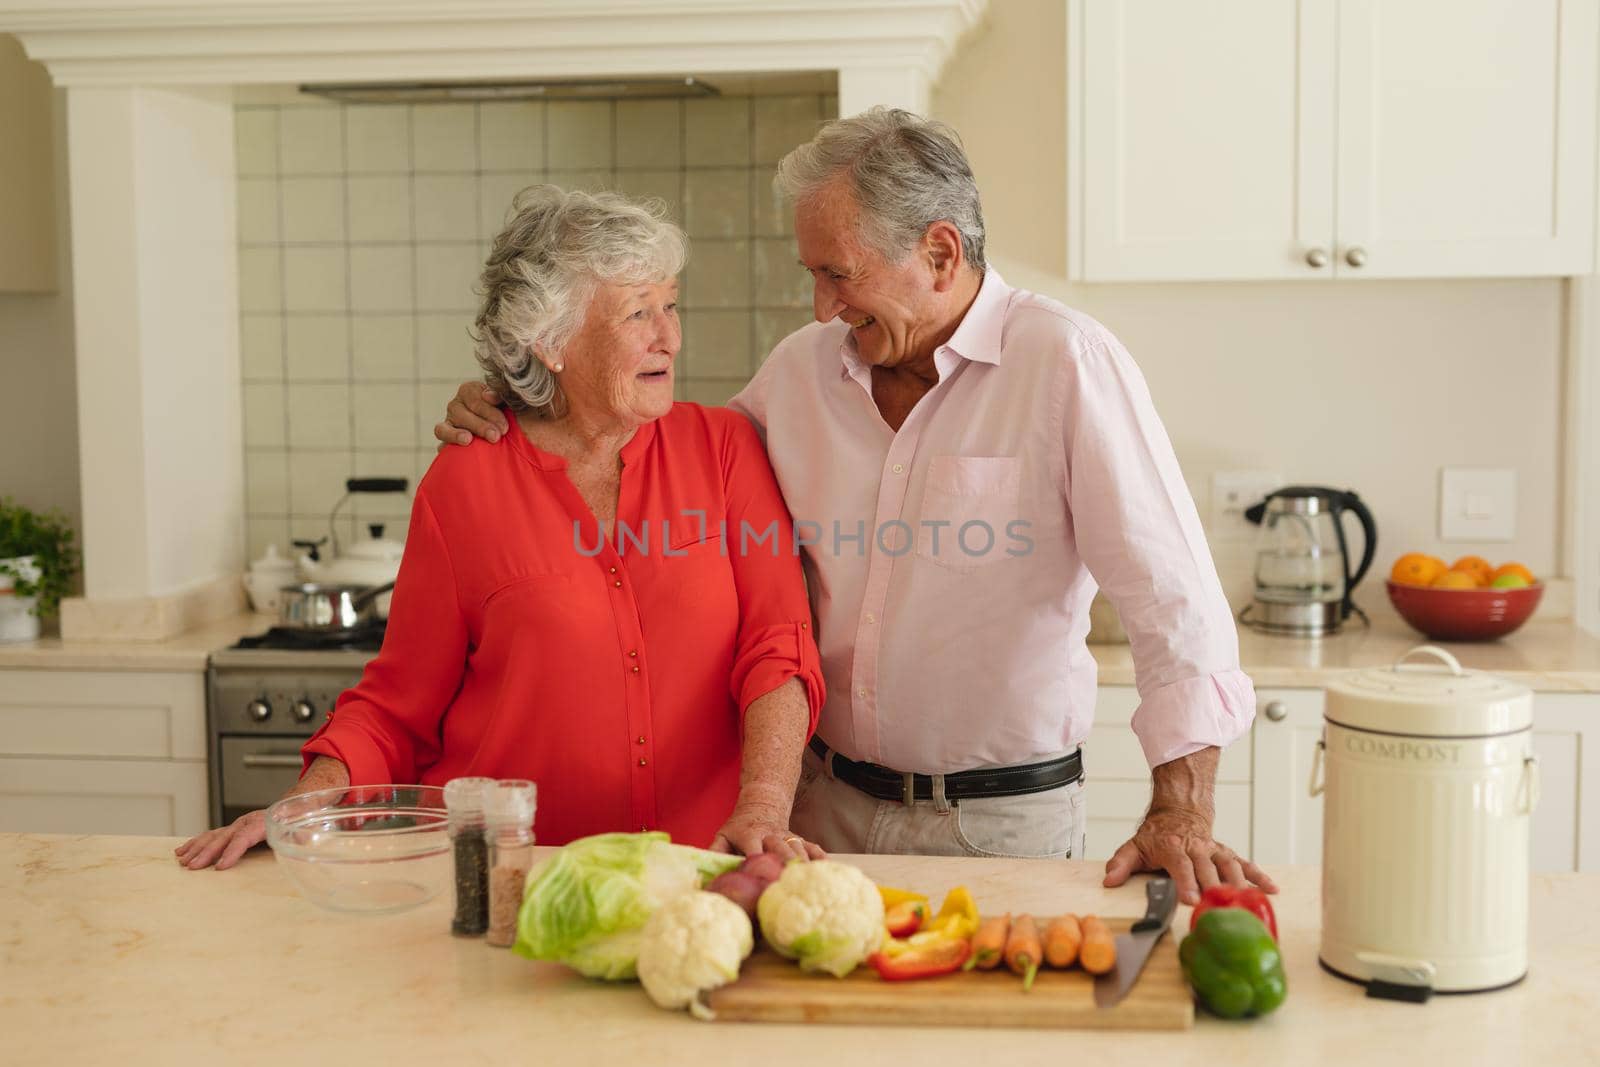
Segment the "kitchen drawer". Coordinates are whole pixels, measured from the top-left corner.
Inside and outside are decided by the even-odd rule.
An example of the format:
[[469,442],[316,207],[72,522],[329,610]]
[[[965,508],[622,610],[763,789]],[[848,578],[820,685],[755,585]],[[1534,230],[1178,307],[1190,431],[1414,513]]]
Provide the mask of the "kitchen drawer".
[[[1086,775],[1092,780],[1108,778],[1137,780],[1149,776],[1149,766],[1130,723],[1139,701],[1137,690],[1127,686],[1106,686],[1098,688],[1095,721],[1084,749]],[[1218,767],[1218,781],[1248,784],[1251,779],[1251,735],[1247,733],[1223,751]]]
[[204,682],[202,673],[83,672],[0,670],[0,756],[19,756],[205,760]]
[[[1121,781],[1097,779],[1090,775],[1085,793],[1088,817],[1085,859],[1106,860],[1133,835],[1142,821],[1150,799],[1150,781]],[[1214,833],[1219,840],[1245,856],[1251,853],[1251,787],[1246,783],[1223,783],[1216,788],[1216,816]]]
[[0,832],[75,834],[127,834],[149,836],[189,836],[207,828],[207,771],[203,761],[83,760],[0,758]]

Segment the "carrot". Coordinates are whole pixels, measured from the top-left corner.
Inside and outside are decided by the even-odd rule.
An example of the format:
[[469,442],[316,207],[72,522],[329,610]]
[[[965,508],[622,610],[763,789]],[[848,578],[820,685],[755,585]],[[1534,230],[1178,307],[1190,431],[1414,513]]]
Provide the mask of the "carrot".
[[1107,973],[1115,966],[1116,952],[1114,940],[1109,930],[1099,918],[1087,914],[1081,921],[1082,941],[1078,960],[1085,971],[1097,975]]
[[1077,915],[1065,914],[1054,919],[1046,929],[1043,946],[1045,960],[1051,967],[1068,968],[1076,961],[1083,936]]
[[964,968],[992,969],[1000,963],[1007,940],[1011,920],[1008,914],[982,919],[971,941],[972,951]]
[[1043,957],[1036,925],[1031,915],[1023,914],[1013,921],[1004,947],[1004,956],[1007,966],[1015,973],[1024,976],[1023,989],[1030,990]]

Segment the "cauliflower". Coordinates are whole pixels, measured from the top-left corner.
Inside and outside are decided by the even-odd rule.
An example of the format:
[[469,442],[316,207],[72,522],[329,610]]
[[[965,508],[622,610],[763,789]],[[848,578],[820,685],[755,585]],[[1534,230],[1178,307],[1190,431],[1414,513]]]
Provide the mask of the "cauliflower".
[[695,891],[677,896],[655,911],[643,927],[638,948],[637,972],[647,994],[659,1006],[672,1011],[686,1006],[697,1018],[710,1019],[713,1013],[700,1001],[700,995],[736,979],[741,963],[753,951],[753,926],[743,909],[723,895],[704,891]]
[[875,884],[857,868],[838,862],[823,860],[788,863],[780,878],[763,892],[757,906],[760,925],[767,942],[782,955],[797,960],[802,970],[826,972],[843,978],[861,961],[881,947],[885,934],[883,901]]

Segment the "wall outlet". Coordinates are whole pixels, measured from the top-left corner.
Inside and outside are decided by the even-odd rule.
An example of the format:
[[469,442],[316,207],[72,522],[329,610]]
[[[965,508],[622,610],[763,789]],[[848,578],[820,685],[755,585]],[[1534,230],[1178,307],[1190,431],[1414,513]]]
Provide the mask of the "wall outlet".
[[1263,471],[1217,471],[1212,474],[1209,532],[1211,539],[1220,542],[1246,542],[1255,540],[1259,528],[1245,519],[1244,511],[1263,500],[1267,494],[1286,485],[1280,473]]
[[1445,541],[1478,542],[1507,542],[1515,539],[1516,473],[1511,469],[1487,468],[1442,468],[1439,497],[1439,537]]

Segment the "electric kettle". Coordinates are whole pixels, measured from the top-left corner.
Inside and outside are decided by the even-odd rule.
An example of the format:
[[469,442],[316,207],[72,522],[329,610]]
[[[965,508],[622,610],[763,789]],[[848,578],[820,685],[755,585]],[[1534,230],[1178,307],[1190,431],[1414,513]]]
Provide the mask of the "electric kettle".
[[[1254,599],[1239,616],[1241,622],[1268,633],[1310,637],[1336,632],[1353,612],[1366,619],[1351,599],[1351,592],[1370,568],[1376,550],[1376,531],[1373,516],[1354,491],[1315,486],[1292,486],[1278,489],[1245,512],[1245,518],[1261,527],[1255,565]],[[1353,513],[1362,527],[1363,541],[1360,563],[1354,567],[1342,515]]]

